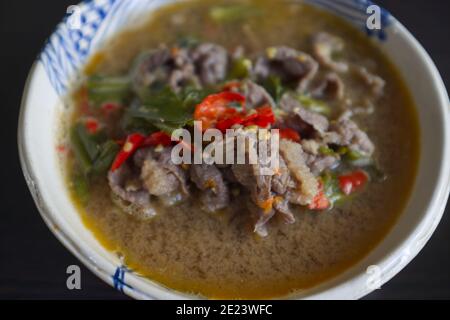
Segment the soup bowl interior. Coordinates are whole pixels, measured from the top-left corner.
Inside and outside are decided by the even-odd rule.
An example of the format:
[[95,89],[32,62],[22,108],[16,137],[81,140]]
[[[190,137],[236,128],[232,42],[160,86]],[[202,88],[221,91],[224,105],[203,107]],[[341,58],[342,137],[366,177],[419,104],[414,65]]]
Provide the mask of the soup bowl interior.
[[[68,193],[57,152],[56,139],[62,114],[67,111],[64,101],[64,96],[69,85],[86,60],[104,40],[128,25],[125,21],[139,21],[139,17],[170,1],[92,1],[81,5],[81,13],[89,17],[85,25],[75,31],[69,28],[69,21],[64,21],[49,40],[49,44],[31,70],[24,93],[20,116],[18,137],[21,162],[25,177],[40,213],[52,232],[69,250],[93,272],[119,290],[137,299],[199,298],[197,296],[179,293],[164,287],[127,269],[116,254],[103,248],[83,223]],[[449,193],[450,171],[450,145],[448,96],[441,78],[435,66],[426,52],[409,32],[396,20],[383,10],[383,16],[390,23],[379,33],[375,33],[374,39],[398,69],[411,92],[418,112],[420,127],[421,154],[416,182],[406,209],[384,240],[364,259],[341,275],[315,288],[296,294],[291,298],[340,299],[355,299],[364,296],[390,279],[411,261],[431,236],[441,218]],[[339,6],[325,4],[329,1],[309,1],[346,18]],[[360,15],[362,6],[354,4],[359,1],[348,1]],[[350,22],[360,29],[362,21],[351,18]],[[67,37],[69,44],[61,45],[59,39]],[[77,59],[67,60],[68,53],[75,55]],[[104,17],[98,15],[100,8],[107,13]]]

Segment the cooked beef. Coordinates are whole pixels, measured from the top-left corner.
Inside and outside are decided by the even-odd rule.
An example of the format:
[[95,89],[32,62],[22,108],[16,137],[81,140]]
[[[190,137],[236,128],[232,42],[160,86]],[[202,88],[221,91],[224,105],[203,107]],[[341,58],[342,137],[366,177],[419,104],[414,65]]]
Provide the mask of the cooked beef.
[[233,174],[237,181],[242,185],[249,191],[253,201],[256,205],[260,206],[267,201],[271,199],[272,195],[271,190],[271,184],[272,176],[264,175],[262,173],[262,167],[258,164],[232,164],[232,170]]
[[252,81],[248,80],[243,82],[242,87],[242,92],[246,98],[246,108],[251,109],[267,105],[271,106],[273,108],[276,106],[274,101],[270,94],[261,86]]
[[195,73],[195,69],[186,49],[179,49],[171,51],[167,48],[163,47],[147,52],[138,60],[132,75],[133,86],[138,93],[144,88],[149,88],[158,89],[165,86],[167,83],[176,93],[184,86],[188,84],[193,85],[198,85],[198,79]]
[[310,111],[302,107],[301,103],[290,94],[287,93],[283,95],[279,105],[280,108],[288,113],[287,120],[290,127],[297,128],[301,132],[305,124],[312,126],[315,130],[321,133],[327,131],[329,124],[328,119],[318,113]]
[[246,109],[252,109],[263,106],[268,105],[275,109],[276,105],[271,95],[267,92],[265,88],[261,86],[250,80],[243,80],[245,81],[237,82],[231,82],[232,86],[230,86],[230,91],[234,92],[239,93],[245,96],[246,100]]
[[254,231],[257,235],[261,237],[265,237],[268,235],[267,224],[274,216],[275,214],[275,210],[271,209],[266,211],[255,205],[251,202],[247,202],[246,204],[248,209],[253,217],[254,217],[255,222]]
[[288,191],[289,195],[288,199],[292,202],[297,204],[306,205],[310,204],[318,192],[318,183],[316,178],[306,164],[305,154],[300,144],[288,140],[282,139],[280,142],[280,153],[284,159],[291,173],[297,184],[296,188]]
[[133,157],[133,163],[136,167],[140,168],[143,166],[145,159],[146,159],[149,152],[153,152],[153,149],[151,148],[142,148],[138,150],[137,150]]
[[364,82],[371,90],[372,94],[376,96],[376,97],[380,97],[384,93],[384,89],[386,82],[380,77],[371,73],[364,67],[356,67],[355,69],[356,73]]
[[339,159],[337,157],[329,155],[318,155],[306,154],[306,163],[309,168],[314,175],[319,175],[324,171],[328,169],[332,169],[336,167],[339,163]]
[[198,75],[203,85],[211,85],[216,84],[224,80],[226,77],[228,65],[228,54],[225,48],[215,44],[209,43],[203,43],[196,47],[191,53],[191,57],[193,61]]
[[224,180],[221,171],[214,165],[200,164],[202,165],[192,165],[190,169],[190,178],[201,191],[200,198],[204,209],[209,212],[215,212],[225,208],[229,205],[230,199],[229,189]]
[[344,48],[344,42],[339,38],[324,32],[322,32],[315,35],[313,39],[313,48],[315,56],[321,64],[337,72],[347,72],[349,68],[348,64],[344,62],[339,62],[334,60],[334,56],[340,53]]
[[335,122],[330,125],[330,131],[323,135],[324,142],[328,144],[334,144],[342,146],[346,146],[353,150],[358,152],[367,157],[370,157],[373,153],[375,148],[374,145],[365,132],[361,130],[355,122],[347,117],[342,117]]
[[320,175],[324,170],[329,169],[333,169],[338,165],[340,160],[339,156],[329,155],[324,155],[320,153],[320,147],[326,147],[326,145],[322,143],[320,137],[316,140],[310,139],[304,139],[300,142],[305,153],[305,159],[307,165],[315,176]]
[[277,213],[280,213],[285,223],[290,224],[294,223],[295,222],[295,218],[289,206],[289,201],[282,197],[278,197],[277,195],[274,200],[273,206]]
[[318,70],[318,64],[311,56],[307,54],[288,47],[281,46],[267,49],[266,54],[258,58],[253,69],[253,74],[258,82],[262,82],[270,76],[278,76],[285,84],[293,84],[296,90],[302,92],[306,90],[310,82],[316,74]]
[[333,72],[334,73],[328,73],[320,83],[312,91],[312,96],[315,98],[334,100],[342,100],[344,96],[344,84],[342,80],[338,74]]
[[152,195],[157,196],[161,196],[172,193],[176,191],[180,188],[180,182],[177,177],[161,166],[157,160],[151,158],[147,158],[144,162],[142,167],[141,176],[145,187],[148,192]]
[[161,197],[162,196],[176,193],[177,194],[181,194],[188,195],[187,181],[186,172],[180,167],[174,164],[171,160],[171,150],[168,148],[159,153],[152,151],[147,153],[141,171],[141,178],[146,189],[152,195]]
[[304,152],[310,154],[315,155],[319,155],[321,145],[320,141],[313,139],[302,139],[301,142],[302,147]]
[[170,72],[168,64],[170,59],[170,52],[167,48],[163,47],[162,48],[156,49],[143,54],[139,59],[133,71],[132,75],[132,79],[134,87],[139,90],[143,87],[150,87],[161,84],[165,84],[167,82]]
[[293,188],[295,187],[295,183],[292,179],[290,173],[290,172],[283,158],[284,157],[279,157],[279,167],[272,179],[272,190],[276,193],[280,195],[281,195],[285,194],[288,189]]
[[220,167],[216,165],[220,170],[225,181],[229,183],[235,184],[238,183],[233,173],[231,165]]
[[126,213],[145,219],[150,218],[156,215],[156,212],[151,203],[149,194],[143,187],[141,182],[136,174],[133,174],[132,170],[125,164],[120,167],[120,168],[113,172],[111,170],[108,174],[108,181],[115,201]]

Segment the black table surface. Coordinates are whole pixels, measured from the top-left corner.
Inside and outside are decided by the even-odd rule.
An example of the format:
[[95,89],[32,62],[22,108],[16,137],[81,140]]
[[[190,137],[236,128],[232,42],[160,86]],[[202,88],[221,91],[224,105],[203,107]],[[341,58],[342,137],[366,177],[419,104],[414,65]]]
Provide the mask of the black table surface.
[[[45,40],[65,13],[68,6],[75,3],[76,0],[38,1],[0,0],[0,104],[1,108],[0,127],[2,141],[0,170],[1,174],[0,245],[0,299],[127,299],[126,296],[116,291],[87,270],[75,257],[64,248],[48,229],[41,218],[29,193],[21,172],[18,156],[16,134],[21,95],[29,69]],[[421,253],[401,272],[380,289],[365,298],[370,299],[450,299],[450,213],[448,208],[437,230]],[[428,51],[438,67],[448,88],[450,81],[450,20],[448,16],[450,12],[450,0],[411,0],[407,1],[393,0],[385,0],[377,2],[388,9],[412,32]],[[69,291],[66,287],[66,268],[74,263],[82,267],[82,290]]]

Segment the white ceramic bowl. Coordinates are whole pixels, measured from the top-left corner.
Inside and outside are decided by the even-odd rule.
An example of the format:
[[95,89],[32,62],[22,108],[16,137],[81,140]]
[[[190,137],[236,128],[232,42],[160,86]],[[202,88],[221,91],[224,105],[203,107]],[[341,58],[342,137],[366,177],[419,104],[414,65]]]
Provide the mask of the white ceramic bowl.
[[[19,123],[18,137],[21,162],[25,177],[40,213],[50,229],[67,248],[94,273],[116,288],[137,299],[153,299],[196,298],[165,288],[126,269],[118,257],[104,249],[83,224],[68,195],[59,167],[56,149],[56,133],[58,114],[64,111],[62,100],[67,88],[88,56],[106,39],[121,29],[128,26],[126,21],[138,21],[141,15],[172,1],[156,0],[95,0],[83,3],[76,12],[81,18],[79,28],[73,29],[74,21],[64,20],[50,38],[38,61],[33,66],[24,92]],[[373,288],[369,285],[370,275],[365,271],[368,265],[379,266],[381,285],[392,278],[418,254],[432,234],[441,219],[449,193],[450,179],[450,116],[448,95],[438,71],[427,53],[413,36],[396,20],[386,12],[382,11],[384,29],[372,34],[383,50],[398,68],[411,91],[419,113],[421,133],[421,152],[419,170],[414,189],[406,209],[390,233],[368,256],[343,274],[295,298],[330,299],[357,299],[371,292]],[[366,17],[365,10],[370,3],[365,0],[310,0],[313,4],[321,6],[349,20],[358,28],[364,27]]]

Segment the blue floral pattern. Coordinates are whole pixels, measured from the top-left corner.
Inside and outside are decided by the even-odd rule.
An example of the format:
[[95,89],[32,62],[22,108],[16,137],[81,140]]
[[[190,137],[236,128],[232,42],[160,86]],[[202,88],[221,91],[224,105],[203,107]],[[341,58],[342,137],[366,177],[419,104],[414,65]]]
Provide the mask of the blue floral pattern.
[[113,276],[112,277],[113,284],[115,289],[116,289],[123,293],[124,292],[124,288],[127,288],[133,290],[133,287],[132,287],[125,282],[125,277],[128,272],[130,272],[131,271],[124,266],[119,266],[116,270]]

